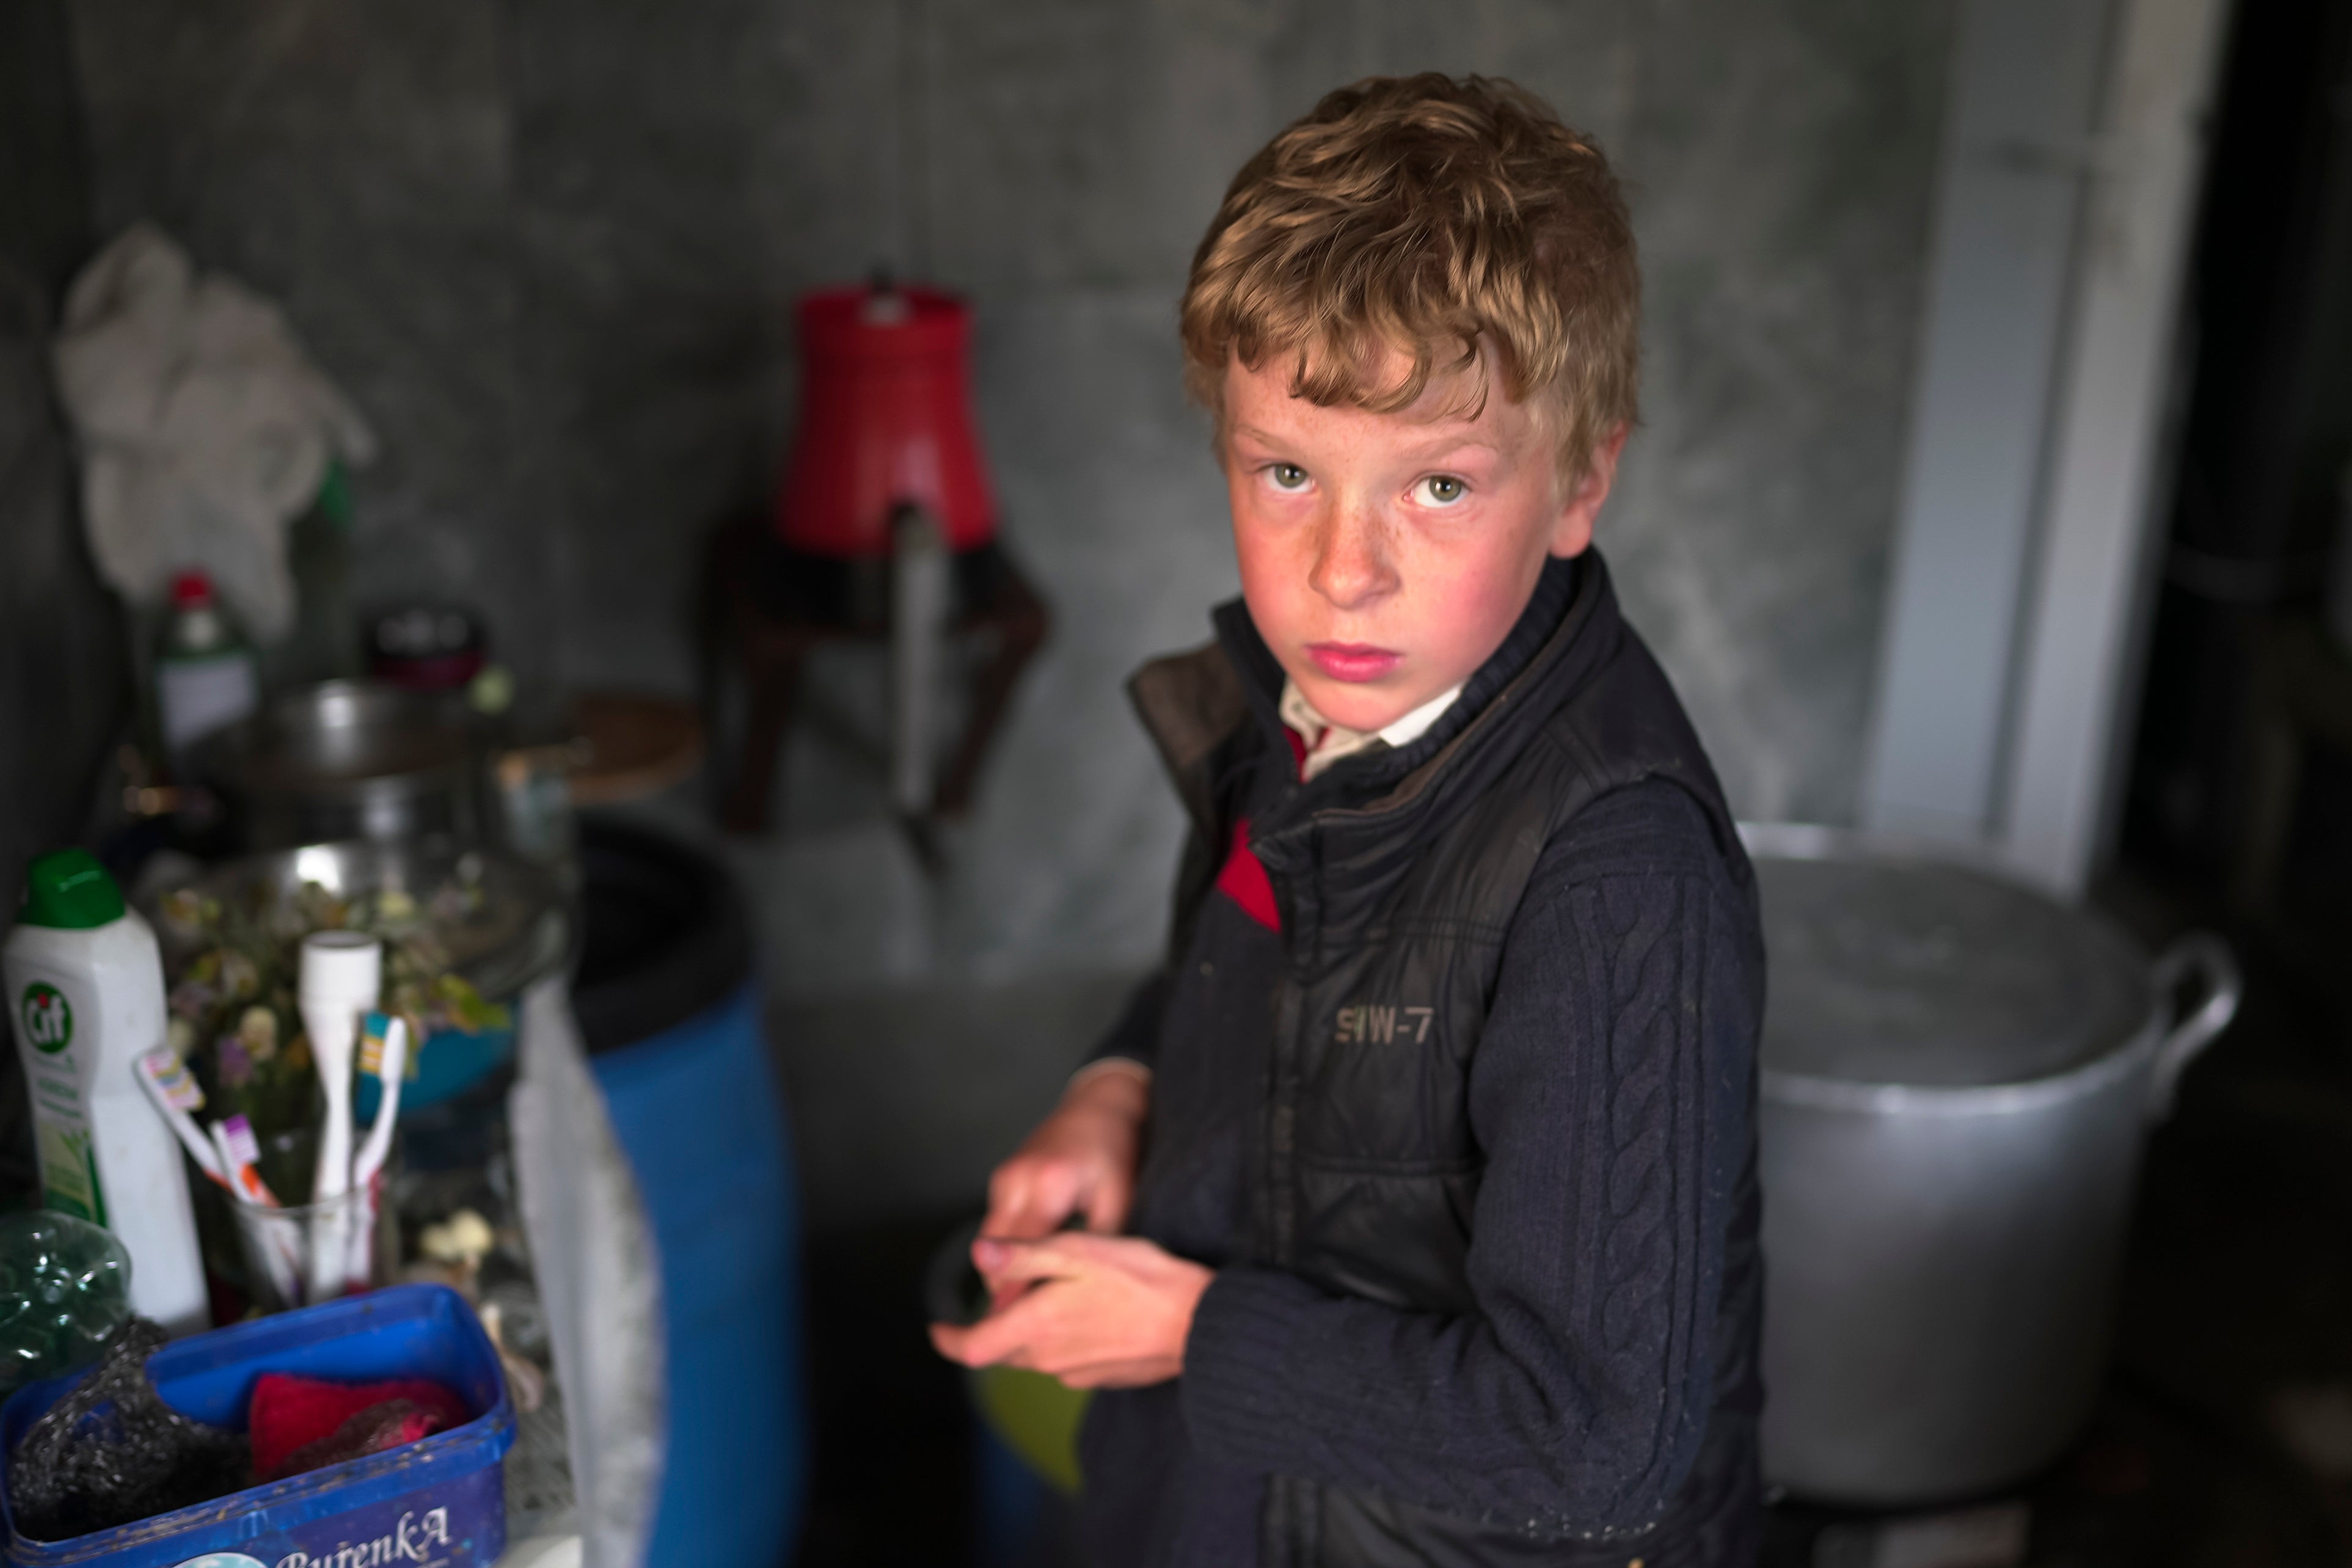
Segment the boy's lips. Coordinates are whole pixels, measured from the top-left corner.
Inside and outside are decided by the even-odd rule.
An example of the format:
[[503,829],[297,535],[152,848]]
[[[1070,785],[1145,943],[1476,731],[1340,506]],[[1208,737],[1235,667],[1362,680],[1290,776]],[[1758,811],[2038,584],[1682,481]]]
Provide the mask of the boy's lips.
[[1369,644],[1331,643],[1308,643],[1306,652],[1325,675],[1344,683],[1364,683],[1378,680],[1393,672],[1402,662],[1402,653]]

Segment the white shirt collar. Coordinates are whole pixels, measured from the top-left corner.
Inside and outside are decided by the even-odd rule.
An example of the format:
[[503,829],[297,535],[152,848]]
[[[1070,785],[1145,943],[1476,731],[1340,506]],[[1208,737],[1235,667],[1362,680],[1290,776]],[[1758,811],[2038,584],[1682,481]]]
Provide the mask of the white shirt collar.
[[1302,773],[1309,780],[1337,761],[1380,745],[1401,748],[1425,734],[1458,699],[1464,687],[1458,685],[1376,731],[1356,731],[1334,725],[1317,712],[1292,681],[1286,677],[1278,706],[1281,718],[1307,746]]

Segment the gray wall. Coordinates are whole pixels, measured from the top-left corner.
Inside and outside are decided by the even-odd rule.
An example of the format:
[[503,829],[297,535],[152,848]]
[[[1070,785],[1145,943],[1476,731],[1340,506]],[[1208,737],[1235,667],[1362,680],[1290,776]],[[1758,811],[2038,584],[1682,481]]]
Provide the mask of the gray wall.
[[112,605],[99,586],[79,536],[68,455],[47,375],[47,340],[63,282],[87,245],[87,202],[64,6],[50,0],[23,0],[0,8],[0,913],[15,910],[24,860],[75,836],[88,813],[94,769],[114,735],[127,699],[121,633]]
[[[1918,301],[1951,0],[1347,0],[832,4],[421,0],[397,6],[70,0],[101,233],[144,215],[285,302],[314,352],[369,412],[388,454],[359,487],[360,568],[378,593],[455,593],[490,612],[502,652],[530,677],[688,690],[692,563],[708,528],[765,494],[793,407],[788,307],[796,291],[887,263],[971,292],[979,305],[979,403],[1015,549],[1053,600],[1056,635],[1024,688],[973,821],[950,837],[950,873],[926,879],[878,806],[879,669],[855,652],[827,660],[785,763],[781,831],[728,849],[761,903],[772,984],[808,1040],[854,1039],[867,1022],[933,1040],[939,1082],[872,1061],[898,1111],[835,1127],[920,1142],[967,1112],[956,1072],[1011,1071],[1042,1096],[1108,994],[1096,980],[1147,963],[1160,936],[1178,821],[1118,687],[1140,658],[1205,636],[1204,611],[1235,581],[1203,425],[1181,400],[1172,312],[1191,249],[1234,166],[1325,89],[1370,72],[1433,68],[1515,76],[1601,137],[1630,180],[1648,282],[1646,419],[1601,531],[1633,610],[1680,685],[1744,811],[1843,821],[1853,814]],[[1085,1006],[1045,998],[1061,976]]]
[[804,893],[788,983],[814,988],[951,972],[979,977],[1141,958],[1153,940],[1173,821],[1116,695],[1116,678],[1145,653],[1199,637],[1204,606],[1232,586],[1218,492],[1196,419],[1180,403],[1170,317],[1190,248],[1233,167],[1323,88],[1368,71],[1430,66],[1516,75],[1601,136],[1632,182],[1650,288],[1647,419],[1605,530],[1638,620],[1660,646],[1746,811],[1838,819],[1851,815],[1912,343],[1949,5],[1676,0],[1567,5],[928,3],[814,5],[739,0],[676,6],[583,4],[184,6],[173,0],[72,0],[102,233],[144,214],[287,302],[310,345],[379,423],[389,455],[361,489],[361,568],[379,592],[460,592],[491,611],[504,653],[530,675],[685,689],[693,549],[712,520],[764,491],[791,410],[788,303],[797,289],[890,260],[971,291],[980,304],[982,409],[1017,544],[1061,616],[953,878],[925,886],[866,800],[864,758],[794,757],[786,832],[756,857],[764,879]]
[[[19,0],[0,7],[0,927],[16,910],[24,862],[30,855],[70,841],[81,828],[90,803],[93,776],[129,700],[120,629],[112,605],[100,587],[79,536],[68,455],[47,370],[47,342],[62,283],[87,246],[88,199],[64,0]],[[0,1200],[12,1204],[37,1188],[24,1083],[5,1018],[0,1019]]]

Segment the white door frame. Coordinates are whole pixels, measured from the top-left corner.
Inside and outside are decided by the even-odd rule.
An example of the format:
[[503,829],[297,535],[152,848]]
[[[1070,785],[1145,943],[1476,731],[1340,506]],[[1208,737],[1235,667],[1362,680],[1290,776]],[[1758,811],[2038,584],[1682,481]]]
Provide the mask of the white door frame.
[[2135,698],[2164,408],[2226,0],[1968,0],[1951,79],[1923,349],[1887,604],[1864,812],[1866,826],[1985,846],[2023,874],[2067,896],[2079,895],[2107,843],[2124,735],[2120,716]]

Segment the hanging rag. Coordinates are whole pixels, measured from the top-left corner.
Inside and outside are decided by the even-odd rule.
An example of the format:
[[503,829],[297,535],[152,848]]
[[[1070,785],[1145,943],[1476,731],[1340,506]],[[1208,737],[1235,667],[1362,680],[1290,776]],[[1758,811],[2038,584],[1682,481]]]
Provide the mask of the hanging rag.
[[373,460],[377,443],[365,420],[308,356],[278,308],[220,272],[199,277],[186,251],[156,226],[142,223],[127,229],[85,267],[72,286],[53,354],[59,393],[80,444],[85,524],[97,564],[109,582],[134,603],[160,602],[175,571],[196,566],[207,570],[260,642],[273,642],[292,627],[296,596],[285,549],[288,526],[314,502],[334,457],[358,466]]

